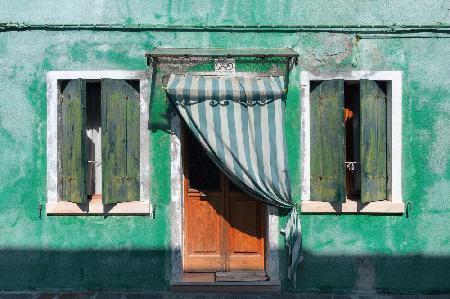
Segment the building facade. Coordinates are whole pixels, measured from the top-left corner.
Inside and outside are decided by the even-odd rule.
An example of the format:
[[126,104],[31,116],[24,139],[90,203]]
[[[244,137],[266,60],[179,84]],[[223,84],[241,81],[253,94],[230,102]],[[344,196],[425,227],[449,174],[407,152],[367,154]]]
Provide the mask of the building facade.
[[[448,80],[450,49],[450,5],[445,1],[431,1],[425,5],[409,0],[392,2],[374,1],[223,1],[219,6],[213,1],[138,1],[112,2],[79,0],[57,3],[43,1],[32,3],[0,1],[0,240],[0,290],[93,290],[162,291],[203,286],[210,288],[231,284],[233,278],[244,289],[288,292],[450,293],[450,85]],[[218,236],[216,241],[235,236],[247,257],[237,261],[236,269],[254,271],[249,283],[229,276],[234,264],[228,260],[225,268],[211,270],[186,252],[200,243],[207,252],[209,235],[201,237],[189,235],[185,219],[193,219],[192,230],[211,227],[186,214],[189,184],[186,180],[187,158],[200,159],[184,152],[187,129],[167,98],[166,89],[171,74],[283,77],[286,94],[284,125],[292,198],[298,208],[302,226],[303,260],[296,271],[296,283],[288,279],[289,255],[281,232],[289,218],[289,210],[254,203],[235,207],[236,219],[257,219],[252,223],[234,222],[235,229]],[[118,153],[122,136],[126,136],[126,151],[109,161],[125,161],[127,190],[114,191],[113,176],[94,169],[107,167],[106,153]],[[101,193],[110,195],[106,204],[93,196],[86,203],[67,198],[76,191],[61,186],[62,182],[72,182],[81,157],[90,163],[83,171],[88,179],[78,198]],[[348,175],[367,167],[363,157],[376,156],[380,164],[355,177]],[[234,188],[224,175],[220,175],[222,196]],[[366,108],[364,98],[383,98],[381,106]],[[336,175],[341,179],[332,188],[317,182]],[[124,106],[106,95],[116,92],[130,101]],[[186,272],[217,273],[212,279],[186,275]],[[328,136],[333,117],[344,125]],[[371,188],[384,191],[381,201],[372,201],[377,191],[360,192]],[[78,144],[90,144],[83,155],[73,150]],[[71,160],[75,164],[66,174],[61,162]],[[66,114],[72,116],[72,126],[65,127]],[[201,179],[215,176],[208,168]],[[108,98],[109,112],[99,103]],[[333,108],[328,98],[343,102]],[[204,206],[193,206],[191,213],[198,213]],[[255,262],[248,262],[252,254],[261,258]],[[84,108],[78,115],[70,107]],[[373,176],[384,182],[373,185]],[[70,99],[82,100],[72,106]],[[345,125],[352,118],[360,121]],[[77,132],[88,132],[78,139]],[[314,104],[324,98],[325,105]],[[262,280],[256,273],[266,273]]]

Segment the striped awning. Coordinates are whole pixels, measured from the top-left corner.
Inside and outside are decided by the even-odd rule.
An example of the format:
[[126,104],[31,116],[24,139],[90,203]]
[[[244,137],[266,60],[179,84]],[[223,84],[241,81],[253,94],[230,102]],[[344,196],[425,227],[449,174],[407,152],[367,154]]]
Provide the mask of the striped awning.
[[[284,127],[285,104],[286,96],[284,81],[284,77],[221,77],[181,75],[172,75],[171,75],[166,89],[168,96],[193,134],[199,141],[213,160],[235,184],[256,198],[271,205],[286,208],[293,208],[294,204],[291,195]],[[291,264],[294,270],[301,259],[300,248],[301,243],[300,228],[300,223],[297,219],[297,213],[293,210],[286,232],[287,245],[294,259]],[[295,279],[295,271],[290,271],[290,276]]]

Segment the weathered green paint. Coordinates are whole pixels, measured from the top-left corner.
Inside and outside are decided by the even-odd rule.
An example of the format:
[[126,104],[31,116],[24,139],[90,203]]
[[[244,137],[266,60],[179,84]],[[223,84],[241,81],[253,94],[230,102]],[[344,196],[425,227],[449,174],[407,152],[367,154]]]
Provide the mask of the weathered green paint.
[[343,111],[344,105],[344,80],[327,80],[319,82],[312,82],[311,87],[310,117],[311,163],[311,178],[310,180],[311,200],[331,202],[341,202],[345,201],[346,192],[345,189],[345,147],[344,142],[345,138],[344,115]]
[[360,136],[361,174],[361,201],[364,203],[386,199],[387,181],[387,131],[386,127],[387,119],[387,100],[385,92],[380,85],[384,83],[368,80],[360,80]]
[[139,200],[139,100],[139,94],[138,87],[132,87],[133,83],[122,80],[102,79],[101,84],[102,102],[102,113],[101,117],[102,123],[102,197],[104,204]]
[[58,161],[59,165],[60,177],[58,184],[59,199],[77,203],[84,203],[87,199],[86,174],[87,165],[86,152],[86,135],[82,133],[86,131],[86,84],[85,80],[79,79],[74,80],[64,81],[59,82],[61,90],[58,101],[60,115],[58,119],[60,128],[58,139],[59,139],[60,155]]
[[[218,32],[103,30],[82,31],[52,30],[0,32],[0,225],[0,289],[89,289],[168,290],[170,277],[170,157],[170,114],[159,77],[152,84],[150,141],[151,159],[151,200],[156,206],[155,217],[45,217],[39,218],[37,206],[46,202],[46,72],[53,70],[102,70],[109,69],[142,70],[147,68],[143,53],[154,47],[171,47],[268,48],[291,47],[300,54],[299,64],[290,72],[285,125],[294,199],[299,203],[301,191],[300,161],[301,93],[299,84],[301,71],[329,72],[359,70],[401,70],[403,75],[403,115],[403,146],[402,163],[404,200],[413,204],[409,216],[302,215],[304,258],[299,270],[295,289],[286,278],[287,257],[280,234],[280,271],[283,292],[353,292],[424,293],[450,292],[450,223],[450,141],[450,88],[448,84],[450,45],[448,33],[362,34],[339,32]],[[224,1],[218,6],[215,1],[93,1],[82,0],[53,3],[41,0],[29,5],[21,1],[1,3],[0,20],[6,22],[93,24],[103,23],[215,24],[384,24],[427,24],[450,23],[448,0],[428,1],[425,7],[421,1],[336,1],[328,3],[310,0],[258,1]],[[286,223],[285,212],[280,211],[280,228]]]

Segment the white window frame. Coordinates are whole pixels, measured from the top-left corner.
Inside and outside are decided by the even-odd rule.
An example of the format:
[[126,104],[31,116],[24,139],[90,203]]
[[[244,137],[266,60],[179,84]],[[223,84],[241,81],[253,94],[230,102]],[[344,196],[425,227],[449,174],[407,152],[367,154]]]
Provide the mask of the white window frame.
[[[355,213],[378,214],[402,214],[404,211],[404,203],[402,197],[401,179],[402,173],[402,78],[402,71],[359,71],[320,73],[305,71],[301,73],[301,170],[302,174],[301,197],[301,207],[302,213]],[[388,100],[387,111],[387,123],[388,145],[391,155],[388,171],[391,180],[388,189],[388,199],[384,201],[379,201],[367,203],[362,203],[358,201],[347,200],[342,203],[334,203],[315,201],[311,201],[310,196],[310,155],[311,151],[310,144],[310,81],[331,80],[333,79],[342,79],[345,81],[358,81],[362,79],[388,81],[387,88]],[[393,115],[397,117],[390,117]]]
[[[47,73],[47,192],[46,215],[53,215],[146,215],[151,214],[152,208],[150,204],[150,182],[149,177],[150,157],[149,134],[148,130],[149,110],[149,93],[148,72],[144,71],[135,71],[110,70],[106,71],[52,71]],[[140,197],[139,201],[135,201],[118,203],[113,206],[106,209],[102,203],[98,201],[89,201],[89,203],[83,205],[65,201],[58,201],[58,197],[57,184],[58,180],[57,161],[57,134],[58,130],[57,113],[58,81],[65,80],[78,79],[79,78],[89,80],[98,80],[103,78],[129,80],[139,80],[140,84]]]

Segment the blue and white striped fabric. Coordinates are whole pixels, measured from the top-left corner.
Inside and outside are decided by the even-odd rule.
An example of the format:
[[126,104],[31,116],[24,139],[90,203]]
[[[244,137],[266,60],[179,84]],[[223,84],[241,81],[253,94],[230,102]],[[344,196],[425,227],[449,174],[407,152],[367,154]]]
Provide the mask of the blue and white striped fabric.
[[289,248],[291,259],[291,265],[288,276],[295,281],[295,268],[301,260],[301,245],[300,224],[291,194],[284,130],[284,117],[286,96],[283,77],[236,77],[180,76],[172,74],[166,88],[169,99],[174,105],[183,119],[213,160],[234,183],[256,198],[269,204],[280,207],[293,209],[285,231],[287,244]]

